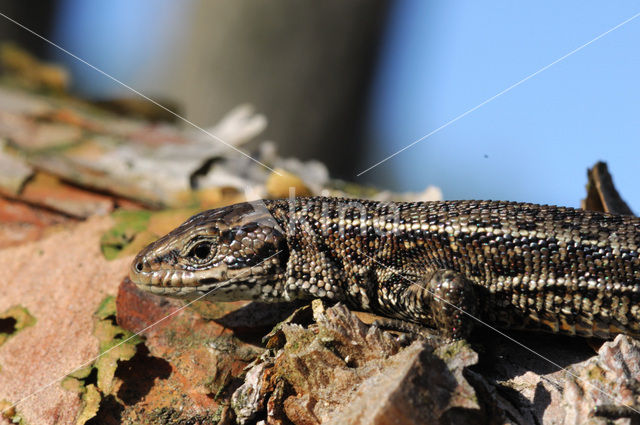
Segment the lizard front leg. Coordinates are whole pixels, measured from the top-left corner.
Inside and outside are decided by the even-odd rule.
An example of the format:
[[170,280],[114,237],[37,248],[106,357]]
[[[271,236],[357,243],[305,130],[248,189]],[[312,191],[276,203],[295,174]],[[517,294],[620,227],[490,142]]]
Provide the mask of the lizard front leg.
[[403,331],[415,329],[415,325],[427,326],[436,329],[442,336],[456,339],[468,337],[475,323],[471,316],[475,316],[479,310],[476,295],[472,283],[460,274],[450,270],[439,269],[416,276],[409,276],[395,272],[383,273],[378,282],[378,307],[383,315],[395,317],[401,321],[381,319],[378,324],[382,327]]

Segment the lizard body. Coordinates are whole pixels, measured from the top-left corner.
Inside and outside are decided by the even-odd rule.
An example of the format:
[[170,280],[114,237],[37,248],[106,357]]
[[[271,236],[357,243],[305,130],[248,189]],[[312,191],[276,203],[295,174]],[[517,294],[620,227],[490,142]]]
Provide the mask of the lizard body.
[[499,328],[539,330],[563,334],[606,338],[622,333],[640,337],[640,219],[632,216],[606,214],[569,208],[522,203],[490,201],[457,201],[398,203],[316,197],[242,203],[197,214],[170,233],[142,250],[131,266],[130,277],[140,288],[159,294],[193,299],[206,293],[211,300],[254,299],[264,301],[323,298],[344,302],[352,308],[368,311],[390,318],[438,329],[445,336],[465,337],[476,323],[461,311]]

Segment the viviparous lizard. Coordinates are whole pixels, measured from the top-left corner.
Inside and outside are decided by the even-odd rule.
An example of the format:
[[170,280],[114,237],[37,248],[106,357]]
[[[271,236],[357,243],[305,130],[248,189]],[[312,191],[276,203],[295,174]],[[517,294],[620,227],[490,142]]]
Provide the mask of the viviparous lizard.
[[528,203],[489,201],[455,201],[400,203],[317,197],[243,203],[199,213],[140,252],[132,264],[129,278],[139,287],[156,294],[193,299],[206,294],[206,299],[224,301],[247,299],[271,302],[318,298],[343,302],[353,309],[372,312],[390,319],[389,323],[405,323],[434,328],[446,337],[466,338],[477,323],[470,315],[498,328],[537,330],[572,335],[608,338],[620,333],[640,336],[640,218]]

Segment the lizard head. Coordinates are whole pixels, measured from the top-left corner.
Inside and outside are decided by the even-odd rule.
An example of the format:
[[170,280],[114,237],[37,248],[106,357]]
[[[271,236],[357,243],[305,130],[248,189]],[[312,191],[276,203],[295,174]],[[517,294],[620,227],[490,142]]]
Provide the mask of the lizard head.
[[144,248],[135,258],[130,269],[130,278],[139,288],[156,294],[193,299],[207,294],[206,298],[211,300],[226,301],[246,299],[268,300],[272,295],[276,297],[274,282],[281,281],[286,267],[287,248],[283,231],[262,203],[242,203],[227,207],[205,211],[193,216],[168,234]]

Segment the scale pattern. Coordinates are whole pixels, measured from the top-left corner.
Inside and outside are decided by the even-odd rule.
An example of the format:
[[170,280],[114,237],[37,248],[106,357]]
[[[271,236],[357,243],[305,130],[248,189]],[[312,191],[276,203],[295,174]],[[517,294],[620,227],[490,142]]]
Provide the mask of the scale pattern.
[[[269,223],[275,236],[269,253],[279,252],[282,263],[274,264],[264,279],[252,274],[255,284],[268,289],[254,292],[256,299],[275,300],[316,297],[342,301],[354,308],[438,329],[446,336],[465,337],[477,322],[467,316],[472,315],[496,327],[511,329],[528,329],[575,335],[607,338],[619,333],[640,336],[640,260],[637,255],[640,242],[640,219],[632,216],[613,215],[568,208],[524,203],[489,201],[454,201],[411,203],[385,203],[362,200],[318,197],[262,201],[275,222]],[[191,243],[180,232],[174,231],[138,256],[163,268],[161,247]],[[240,224],[248,203],[225,208],[226,215],[237,215]],[[182,227],[192,228],[207,219],[205,215],[185,223]],[[176,284],[194,288],[197,283],[182,281]],[[133,267],[131,279],[140,282]]]

